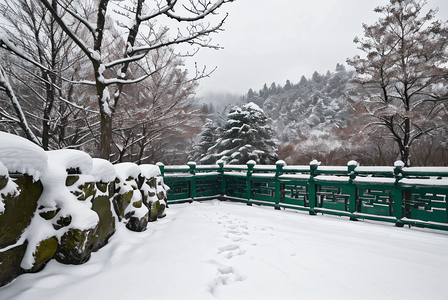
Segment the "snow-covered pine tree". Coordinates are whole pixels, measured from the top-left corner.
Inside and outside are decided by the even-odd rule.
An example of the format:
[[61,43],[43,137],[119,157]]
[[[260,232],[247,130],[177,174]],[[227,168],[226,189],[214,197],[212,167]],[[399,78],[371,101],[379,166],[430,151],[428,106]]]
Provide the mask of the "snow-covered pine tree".
[[252,160],[259,164],[274,164],[277,159],[277,152],[278,148],[275,140],[273,136],[274,132],[269,123],[262,109],[254,103],[250,102],[241,106],[236,106],[231,109],[227,117],[227,121],[223,129],[221,136],[216,142],[216,144],[209,150],[215,154],[213,156],[215,160],[221,159],[228,164],[245,164],[247,161]]
[[216,162],[214,158],[209,151],[215,144],[217,137],[217,127],[213,120],[207,118],[205,123],[202,128],[200,135],[200,141],[193,147],[195,152],[191,155],[189,159],[197,162],[201,164],[213,164]]

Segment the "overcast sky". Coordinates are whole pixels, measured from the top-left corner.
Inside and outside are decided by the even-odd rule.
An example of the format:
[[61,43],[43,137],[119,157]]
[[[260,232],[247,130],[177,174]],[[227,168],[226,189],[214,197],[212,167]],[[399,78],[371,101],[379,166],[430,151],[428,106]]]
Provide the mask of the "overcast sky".
[[[188,65],[197,62],[199,66],[206,65],[208,69],[213,69],[216,65],[217,69],[210,77],[202,80],[198,96],[203,96],[209,93],[231,93],[243,95],[251,88],[258,91],[266,82],[268,86],[273,82],[284,85],[287,79],[294,83],[298,82],[303,74],[309,79],[314,71],[324,74],[327,70],[334,71],[336,63],[345,63],[346,59],[362,52],[358,50],[353,42],[355,36],[363,37],[362,23],[373,24],[381,15],[372,11],[375,7],[388,4],[389,0],[245,0],[238,0],[223,6],[222,11],[227,11],[229,16],[224,26],[225,31],[213,36],[214,41],[225,48],[221,50],[201,49],[197,55],[189,59]],[[448,21],[448,0],[427,0],[428,4],[424,8],[426,13],[427,9],[440,7],[435,18]]]

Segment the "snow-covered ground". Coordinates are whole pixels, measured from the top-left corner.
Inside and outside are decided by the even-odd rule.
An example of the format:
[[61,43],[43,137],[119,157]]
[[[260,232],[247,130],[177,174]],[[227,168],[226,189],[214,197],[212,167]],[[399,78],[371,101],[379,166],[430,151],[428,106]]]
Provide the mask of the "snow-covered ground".
[[288,211],[277,211],[272,208],[254,206],[249,208],[245,204],[215,200],[201,203],[170,205],[166,217],[148,225],[148,230],[140,233],[127,230],[122,223],[118,223],[118,230],[105,247],[93,254],[89,262],[78,266],[60,264],[53,260],[40,273],[22,275],[0,290],[0,299],[77,299],[244,299],[446,299],[448,292],[448,232],[415,228],[397,228],[390,224],[370,221],[351,222],[346,218],[331,216],[309,216],[306,212]]

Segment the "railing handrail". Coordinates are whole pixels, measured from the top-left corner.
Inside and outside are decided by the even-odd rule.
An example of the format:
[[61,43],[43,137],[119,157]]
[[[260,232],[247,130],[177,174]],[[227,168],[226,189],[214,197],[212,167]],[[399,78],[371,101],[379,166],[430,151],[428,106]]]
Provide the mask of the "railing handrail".
[[322,166],[314,160],[310,165],[288,166],[281,160],[274,165],[257,165],[251,160],[245,165],[224,165],[221,161],[216,165],[200,166],[193,162],[180,166],[159,166],[167,184],[173,186],[174,190],[167,202],[182,202],[215,198],[228,199],[244,202],[249,205],[256,204],[273,206],[277,209],[290,208],[308,211],[312,215],[323,213],[348,216],[352,219],[369,219],[392,222],[399,226],[406,224],[448,230],[448,167],[403,167],[403,163],[397,162],[392,166],[359,166],[353,160],[345,166]]

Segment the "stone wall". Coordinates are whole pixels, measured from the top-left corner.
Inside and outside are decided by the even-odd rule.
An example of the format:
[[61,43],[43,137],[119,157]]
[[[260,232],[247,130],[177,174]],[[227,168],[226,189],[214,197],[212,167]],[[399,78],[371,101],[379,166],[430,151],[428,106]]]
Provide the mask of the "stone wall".
[[[114,233],[118,222],[124,223],[128,229],[135,231],[145,231],[149,221],[155,221],[164,215],[167,186],[163,184],[163,180],[156,166],[143,166],[127,163],[123,169],[122,163],[115,166],[104,160],[93,159],[84,152],[72,150],[43,151],[39,149],[34,149],[38,153],[29,161],[18,155],[14,161],[14,143],[1,143],[0,148],[0,286],[5,285],[21,274],[39,271],[53,258],[62,263],[69,264],[81,264],[89,260],[91,253],[102,248]],[[19,140],[22,148],[32,148],[35,146]],[[11,142],[21,137],[5,136]],[[0,133],[0,139],[8,134]],[[130,173],[126,169],[133,169]],[[154,172],[147,172],[148,168]]]

